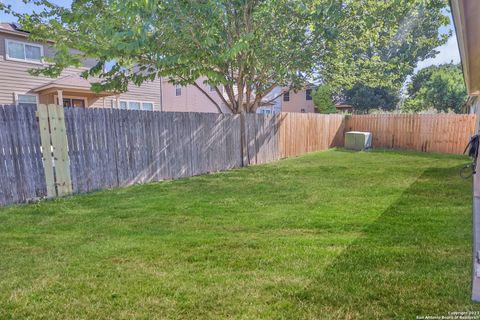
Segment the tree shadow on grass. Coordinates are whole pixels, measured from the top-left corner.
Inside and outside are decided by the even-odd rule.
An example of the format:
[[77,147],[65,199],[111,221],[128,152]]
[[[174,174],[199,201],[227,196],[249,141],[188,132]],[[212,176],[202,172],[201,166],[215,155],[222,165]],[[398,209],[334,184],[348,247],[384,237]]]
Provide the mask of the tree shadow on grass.
[[411,319],[421,315],[445,315],[450,311],[462,311],[480,308],[470,303],[471,211],[471,184],[459,178],[457,166],[453,168],[429,168],[372,224],[362,231],[363,235],[352,243],[324,270],[310,283],[292,297],[297,305],[312,318],[340,319],[357,318],[369,319],[378,318],[390,319],[407,318]]

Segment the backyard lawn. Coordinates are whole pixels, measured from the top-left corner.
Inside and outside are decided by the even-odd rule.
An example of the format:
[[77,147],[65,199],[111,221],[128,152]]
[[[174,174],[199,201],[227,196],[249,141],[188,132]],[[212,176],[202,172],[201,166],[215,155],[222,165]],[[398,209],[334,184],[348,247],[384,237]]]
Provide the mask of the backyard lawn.
[[480,306],[470,303],[471,252],[471,181],[459,178],[458,169],[469,161],[466,157],[406,152],[380,151],[361,153],[331,150],[269,164],[187,179],[136,186],[26,205],[0,209],[0,319],[204,319],[227,318],[250,319],[413,319],[417,316],[445,315],[453,311],[480,310]]

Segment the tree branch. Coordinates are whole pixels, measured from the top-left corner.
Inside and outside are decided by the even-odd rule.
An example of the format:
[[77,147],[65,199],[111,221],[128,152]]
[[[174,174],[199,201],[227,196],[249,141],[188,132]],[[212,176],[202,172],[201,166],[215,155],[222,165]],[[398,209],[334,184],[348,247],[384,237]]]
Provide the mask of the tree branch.
[[219,112],[219,113],[223,113],[223,111],[219,105],[205,90],[194,81],[193,84],[196,88],[202,92],[215,106]]
[[269,88],[261,93],[256,94],[255,100],[250,108],[250,111],[255,111],[258,107],[260,103],[263,98],[264,97],[273,90],[276,86],[275,84],[272,84]]
[[233,114],[234,112],[234,111],[232,107],[228,102],[223,95],[223,94],[217,86],[214,86],[215,90],[221,99],[222,101]]

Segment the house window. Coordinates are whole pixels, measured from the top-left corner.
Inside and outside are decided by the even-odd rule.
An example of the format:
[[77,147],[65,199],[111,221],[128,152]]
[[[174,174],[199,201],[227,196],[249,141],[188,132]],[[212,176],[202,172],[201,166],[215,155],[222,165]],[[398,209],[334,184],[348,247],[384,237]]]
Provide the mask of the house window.
[[306,100],[312,100],[312,94],[311,96],[312,92],[312,89],[306,89]]
[[19,104],[37,104],[37,97],[36,95],[26,94],[18,94],[16,97],[16,103]]
[[78,98],[63,98],[63,106],[66,107],[76,107],[85,108],[86,105],[85,100],[86,99]]
[[177,96],[181,96],[182,94],[182,87],[180,85],[176,85],[175,88],[175,95]]
[[149,102],[147,103],[143,103],[143,110],[149,111],[153,111],[153,103],[149,103]]
[[40,45],[32,44],[10,40],[5,40],[6,46],[6,58],[9,60],[13,60],[30,62],[35,63],[41,63],[42,58],[43,54],[43,47]]
[[153,111],[153,103],[151,102],[131,101],[125,101],[120,101],[119,109],[138,110]]
[[140,110],[141,108],[141,104],[140,102],[130,101],[129,101],[128,105],[128,109],[133,110]]
[[290,92],[285,92],[283,95],[283,101],[285,102],[289,102],[290,100]]

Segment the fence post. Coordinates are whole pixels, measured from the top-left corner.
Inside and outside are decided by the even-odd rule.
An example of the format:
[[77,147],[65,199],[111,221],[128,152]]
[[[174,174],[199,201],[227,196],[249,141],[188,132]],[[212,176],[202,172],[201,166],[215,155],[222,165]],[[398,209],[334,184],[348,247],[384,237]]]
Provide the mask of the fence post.
[[41,146],[44,163],[44,168],[46,183],[47,197],[51,198],[57,195],[55,185],[54,173],[53,168],[53,161],[51,149],[51,145],[49,123],[48,110],[46,105],[40,104],[37,108],[37,115],[39,122],[39,126],[41,142]]
[[69,164],[67,140],[64,113],[63,107],[52,104],[48,105],[40,104],[37,109],[37,113],[39,121],[42,150],[44,161],[44,166],[47,190],[47,197],[62,196],[72,193],[72,187]]
[[69,164],[68,151],[67,147],[68,143],[66,133],[64,110],[62,106],[52,104],[48,104],[48,109],[50,124],[50,130],[53,150],[53,154],[55,162],[55,167],[57,191],[59,196],[63,196],[72,192],[72,187]]

